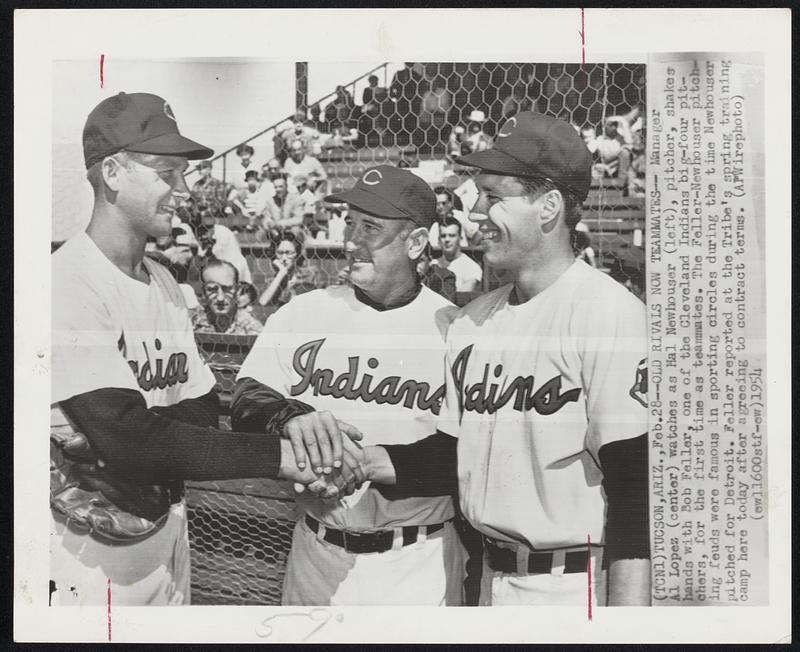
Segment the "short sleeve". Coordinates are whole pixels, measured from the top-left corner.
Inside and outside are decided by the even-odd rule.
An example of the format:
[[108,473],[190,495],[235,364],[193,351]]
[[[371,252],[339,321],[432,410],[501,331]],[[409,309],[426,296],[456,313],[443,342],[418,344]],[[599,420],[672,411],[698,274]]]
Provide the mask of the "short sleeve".
[[77,395],[98,389],[107,388],[139,389],[132,371],[120,351],[121,330],[114,322],[108,310],[95,290],[75,280],[59,280],[54,276],[52,319],[52,366],[51,403],[57,403]]
[[583,317],[587,335],[582,338],[582,381],[586,391],[588,424],[587,447],[596,456],[600,448],[607,443],[637,437],[647,432],[647,347],[645,306],[637,298],[621,289],[611,297],[595,296],[584,312],[592,318]]

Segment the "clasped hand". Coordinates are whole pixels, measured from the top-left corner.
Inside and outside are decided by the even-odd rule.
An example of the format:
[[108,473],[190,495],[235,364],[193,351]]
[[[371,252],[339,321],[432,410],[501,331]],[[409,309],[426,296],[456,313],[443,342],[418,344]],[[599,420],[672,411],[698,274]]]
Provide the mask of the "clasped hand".
[[326,499],[340,498],[352,494],[368,479],[365,451],[358,443],[364,436],[356,427],[337,419],[329,412],[312,412],[292,418],[285,424],[283,435],[289,445],[282,446],[282,476],[293,481],[295,491],[299,493],[307,491]]

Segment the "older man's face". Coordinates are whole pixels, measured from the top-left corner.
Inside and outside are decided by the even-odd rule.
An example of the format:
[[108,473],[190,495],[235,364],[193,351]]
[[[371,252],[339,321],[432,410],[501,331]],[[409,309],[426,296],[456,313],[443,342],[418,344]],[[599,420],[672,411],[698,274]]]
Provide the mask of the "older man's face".
[[234,271],[227,266],[218,265],[204,269],[202,276],[204,295],[207,313],[211,321],[215,321],[217,316],[234,317],[238,309],[237,290]]

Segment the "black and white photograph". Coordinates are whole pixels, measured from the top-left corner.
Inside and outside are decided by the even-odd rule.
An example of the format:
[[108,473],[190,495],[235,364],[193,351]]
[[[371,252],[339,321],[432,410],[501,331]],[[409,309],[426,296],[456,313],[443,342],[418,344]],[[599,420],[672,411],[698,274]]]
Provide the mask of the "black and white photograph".
[[[788,276],[788,252],[778,231],[788,226],[789,149],[765,119],[765,104],[788,118],[788,48],[788,12],[769,9],[745,54],[732,38],[748,25],[744,10],[348,10],[146,11],[17,11],[15,66],[35,48],[32,30],[76,26],[87,34],[128,21],[130,31],[120,46],[85,43],[67,29],[34,60],[42,81],[17,79],[17,123],[17,171],[34,159],[50,178],[48,194],[16,174],[17,196],[34,201],[39,247],[37,271],[45,307],[16,293],[18,314],[41,314],[40,325],[17,321],[17,406],[35,413],[34,426],[15,427],[16,510],[15,639],[33,641],[260,642],[774,642],[790,640],[788,581],[790,411],[781,408],[780,383],[788,381]],[[166,32],[181,23],[179,43],[137,49],[137,34]],[[223,25],[241,31],[241,42],[205,46],[187,34],[211,35]],[[660,606],[672,606],[681,632],[653,628]],[[684,19],[697,23],[682,45],[670,45],[670,29]],[[443,44],[436,34],[473,34],[477,47]],[[715,19],[731,28],[702,43],[698,33]],[[544,40],[526,50],[513,39],[534,30]],[[42,505],[30,522],[20,523],[20,503]],[[245,38],[270,24],[270,45]],[[50,454],[48,498],[44,489],[45,440]],[[347,45],[326,49],[325,36]]]

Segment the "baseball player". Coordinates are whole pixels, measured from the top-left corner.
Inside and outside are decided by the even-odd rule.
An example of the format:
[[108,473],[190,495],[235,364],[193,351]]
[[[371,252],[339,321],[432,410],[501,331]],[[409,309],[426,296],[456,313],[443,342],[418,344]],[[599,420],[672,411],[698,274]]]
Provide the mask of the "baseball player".
[[362,457],[367,480],[392,484],[396,495],[412,495],[422,476],[429,491],[437,490],[431,483],[452,478],[457,447],[458,488],[462,513],[484,536],[485,560],[481,604],[586,605],[589,585],[593,604],[649,605],[649,561],[646,380],[646,330],[644,305],[615,281],[573,256],[570,236],[590,187],[591,156],[571,125],[541,114],[521,111],[502,127],[493,148],[461,157],[460,163],[481,168],[476,180],[479,196],[471,219],[480,223],[480,246],[489,265],[510,272],[514,282],[475,299],[457,314],[447,334],[447,391],[436,434],[405,447],[366,447]]
[[53,255],[51,443],[51,604],[105,604],[109,588],[117,605],[187,604],[190,596],[188,535],[182,480],[245,477],[287,477],[299,482],[312,482],[316,476],[296,468],[290,442],[273,437],[217,430],[219,417],[214,375],[198,355],[183,294],[167,269],[143,255],[147,238],[170,235],[176,206],[188,192],[183,177],[189,159],[207,158],[213,151],[180,135],[171,107],[160,96],[144,93],[120,93],[101,102],[88,116],[82,137],[88,179],[94,191],[94,208],[87,229],[70,239]]
[[[451,303],[419,282],[415,264],[428,242],[428,229],[436,217],[434,193],[416,174],[383,164],[366,171],[351,189],[324,200],[348,203],[350,222],[344,244],[350,263],[350,285],[332,286],[297,296],[270,317],[240,371],[232,406],[232,424],[239,429],[289,433],[303,430],[310,451],[326,412],[356,427],[371,444],[400,445],[413,442],[431,433],[443,394],[444,330],[455,308]],[[433,605],[460,604],[464,572],[463,550],[453,523],[454,505],[450,491],[418,494],[425,497],[393,498],[390,489],[365,484],[349,496],[331,502],[305,492],[297,496],[300,515],[295,530],[285,578],[283,603],[295,605]],[[315,471],[333,472],[312,458],[310,462]]]

